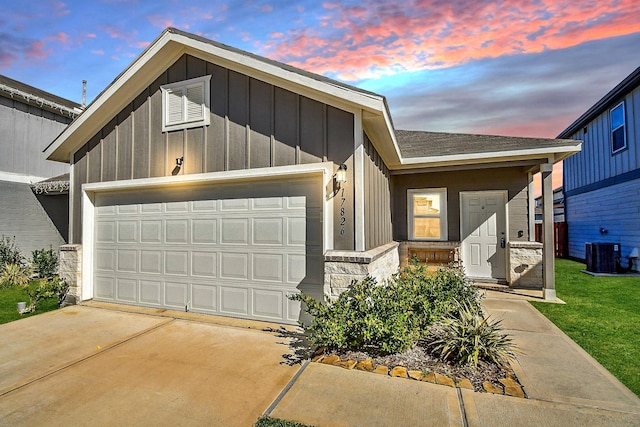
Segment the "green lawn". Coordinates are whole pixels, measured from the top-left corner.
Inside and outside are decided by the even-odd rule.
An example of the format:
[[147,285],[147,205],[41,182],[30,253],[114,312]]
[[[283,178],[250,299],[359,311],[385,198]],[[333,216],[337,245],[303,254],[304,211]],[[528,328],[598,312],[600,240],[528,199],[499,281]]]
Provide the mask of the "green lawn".
[[640,310],[640,277],[596,277],[580,272],[585,268],[584,264],[562,259],[556,259],[556,291],[559,298],[565,301],[566,305],[532,302],[533,305],[636,394],[640,396]]
[[[51,298],[40,302],[36,311],[35,312],[23,315],[19,314],[16,307],[17,303],[23,301],[28,303],[29,298],[25,291],[15,286],[5,289],[0,289],[0,324],[6,323],[23,318],[38,314],[57,309],[57,298]],[[37,282],[32,282],[30,286],[37,286]]]

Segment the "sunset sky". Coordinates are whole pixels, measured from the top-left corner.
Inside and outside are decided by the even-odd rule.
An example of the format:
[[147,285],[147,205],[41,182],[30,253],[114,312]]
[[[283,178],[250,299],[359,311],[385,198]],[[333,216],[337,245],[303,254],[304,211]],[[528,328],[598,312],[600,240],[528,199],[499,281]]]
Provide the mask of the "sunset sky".
[[83,78],[88,80],[87,101],[91,101],[167,27],[171,26],[339,80],[387,96],[395,127],[401,129],[543,137],[554,137],[640,64],[640,0],[544,0],[466,1],[462,0],[326,1],[188,1],[166,0],[32,1],[0,0],[0,74],[80,103]]

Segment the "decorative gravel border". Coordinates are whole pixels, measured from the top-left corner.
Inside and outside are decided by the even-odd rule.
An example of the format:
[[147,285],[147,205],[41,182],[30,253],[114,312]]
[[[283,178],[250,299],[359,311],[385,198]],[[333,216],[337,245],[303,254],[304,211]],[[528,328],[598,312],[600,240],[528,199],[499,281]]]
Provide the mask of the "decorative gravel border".
[[[351,359],[343,360],[338,355],[332,355],[316,354],[311,360],[312,362],[341,367],[350,370],[354,369],[399,378],[404,378],[457,388],[475,390],[470,380],[465,378],[453,378],[434,372],[425,372],[416,370],[409,370],[405,367],[401,366],[389,367],[382,365],[375,366],[371,358],[360,361],[356,361]],[[524,390],[515,376],[509,376],[498,380],[503,386],[496,385],[488,381],[484,381],[483,386],[484,391],[490,393],[522,398],[527,398]]]

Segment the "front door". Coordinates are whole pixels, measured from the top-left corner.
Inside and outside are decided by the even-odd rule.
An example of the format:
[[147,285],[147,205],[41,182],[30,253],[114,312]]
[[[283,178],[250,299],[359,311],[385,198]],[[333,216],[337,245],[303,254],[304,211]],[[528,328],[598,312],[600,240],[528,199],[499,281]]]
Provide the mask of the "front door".
[[482,191],[480,192],[461,192],[461,199],[462,262],[466,273],[469,277],[480,278],[491,278],[501,280],[506,278],[505,262],[506,246],[506,215],[505,192],[499,191]]

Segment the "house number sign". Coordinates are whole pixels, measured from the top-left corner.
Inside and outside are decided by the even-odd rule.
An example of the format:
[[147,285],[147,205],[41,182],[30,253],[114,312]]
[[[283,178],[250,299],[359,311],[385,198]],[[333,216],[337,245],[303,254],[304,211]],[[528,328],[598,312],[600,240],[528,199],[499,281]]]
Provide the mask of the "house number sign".
[[340,204],[340,235],[344,235],[345,233],[345,227],[346,223],[345,210],[344,203],[345,205],[346,200],[344,192],[345,192],[344,188],[343,187],[340,191],[340,197],[341,195]]

